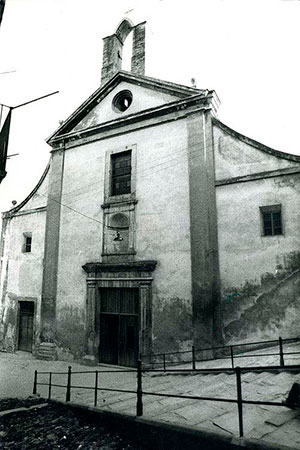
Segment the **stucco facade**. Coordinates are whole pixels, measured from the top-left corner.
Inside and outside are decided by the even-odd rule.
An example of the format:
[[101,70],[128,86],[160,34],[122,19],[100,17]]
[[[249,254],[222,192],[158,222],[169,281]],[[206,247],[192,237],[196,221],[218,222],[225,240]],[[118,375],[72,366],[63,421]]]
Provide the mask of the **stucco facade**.
[[[35,352],[35,345],[39,338],[43,265],[45,233],[46,211],[49,166],[48,166],[35,189],[26,200],[19,205],[19,211],[12,214],[8,212],[3,214],[1,257],[1,328],[0,332],[2,347],[8,351],[14,351],[18,349],[19,341],[19,335],[20,303],[28,302],[33,304],[34,312],[32,348]],[[31,252],[24,252],[24,240],[27,233],[34,233],[34,237]]]
[[[50,163],[36,188],[24,202],[5,213],[2,242],[0,346],[8,351],[32,345],[32,351],[39,357],[82,360],[90,364],[101,362],[125,365],[135,365],[138,354],[188,349],[194,344],[198,348],[218,345],[229,342],[281,335],[299,335],[295,325],[298,317],[299,249],[300,157],[278,152],[241,135],[222,124],[216,117],[218,99],[214,91],[195,89],[144,76],[144,23],[134,26],[125,19],[113,35],[105,38],[101,87],[63,123],[47,140],[52,149]],[[115,55],[131,30],[134,34],[132,73],[122,71]],[[267,220],[281,220],[274,233],[274,227],[266,233]]]

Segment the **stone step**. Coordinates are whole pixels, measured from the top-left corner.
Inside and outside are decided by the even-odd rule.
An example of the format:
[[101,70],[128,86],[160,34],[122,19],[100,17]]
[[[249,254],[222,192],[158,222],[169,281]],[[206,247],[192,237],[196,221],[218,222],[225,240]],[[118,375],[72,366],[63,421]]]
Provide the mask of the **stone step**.
[[36,352],[36,356],[37,358],[42,360],[53,361],[57,359],[56,356],[56,347],[54,344],[50,343],[42,343],[37,347]]

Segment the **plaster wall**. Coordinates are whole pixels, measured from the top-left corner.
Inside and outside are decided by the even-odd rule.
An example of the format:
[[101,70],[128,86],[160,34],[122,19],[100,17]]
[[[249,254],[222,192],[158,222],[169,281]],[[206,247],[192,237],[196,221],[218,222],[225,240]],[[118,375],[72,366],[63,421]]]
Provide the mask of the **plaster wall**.
[[[154,337],[160,346],[168,346],[170,337],[174,349],[174,340],[180,332],[185,336],[181,341],[187,340],[186,335],[191,333],[190,313],[191,309],[191,283],[188,184],[187,151],[187,137],[186,122],[182,120],[161,125],[105,140],[66,150],[65,154],[62,202],[61,215],[58,273],[57,308],[58,320],[69,330],[76,324],[78,334],[83,337],[86,294],[86,275],[81,266],[88,262],[101,260],[103,212],[101,206],[104,200],[105,153],[112,150],[125,150],[126,146],[136,145],[137,159],[136,188],[136,208],[135,241],[136,259],[154,259],[158,261],[154,274],[153,291],[153,314]],[[163,333],[172,319],[175,327],[169,327],[171,335],[164,341]],[[183,324],[179,319],[184,315],[186,327],[190,331],[182,333]],[[166,313],[163,325],[159,317],[162,312]],[[65,341],[65,346],[71,346]]]
[[[17,295],[34,296],[40,295],[41,291],[41,278],[43,262],[44,241],[45,223],[45,211],[21,216],[15,217],[11,220],[10,227],[10,234],[9,263],[10,268],[7,287],[8,292],[13,292]],[[24,232],[32,232],[32,241],[31,252],[25,254],[22,250],[24,239]]]
[[[220,269],[223,288],[236,287],[242,286],[247,282],[259,283],[262,276],[268,272],[275,274],[277,264],[283,264],[286,257],[289,253],[300,250],[300,174],[292,174],[279,177],[253,181],[245,183],[239,183],[217,187],[218,232],[219,240]],[[260,206],[281,204],[282,216],[283,234],[276,236],[263,236]]]
[[[292,272],[300,268],[300,174],[292,174],[242,183],[218,186],[216,191],[218,218],[218,227],[220,270],[223,298],[223,306],[225,330],[228,339],[242,340],[240,332],[243,328],[244,336],[251,340],[251,332],[255,341],[260,337],[255,325],[258,317],[261,317],[264,301],[257,301],[265,295],[280,281],[281,293],[285,277],[289,284],[287,302],[293,297],[298,285],[288,282],[289,277]],[[281,203],[283,234],[276,236],[263,236],[261,211],[260,207]],[[272,301],[269,301],[269,310],[264,313],[265,321],[260,325],[261,337],[274,338],[271,332],[267,334],[268,327],[267,323],[273,316]],[[244,313],[249,319],[239,322]],[[273,304],[276,304],[276,290],[273,294]],[[279,327],[284,326],[282,317]],[[253,308],[251,316],[247,311]],[[235,322],[235,327],[230,326],[231,322]],[[283,302],[280,307],[285,308]],[[291,326],[286,324],[285,329]]]
[[[2,291],[1,295],[2,303],[2,319],[0,333],[0,339],[3,348],[14,352],[17,340],[17,325],[18,302],[27,300],[35,302],[35,318],[34,327],[35,337],[37,338],[39,334],[43,262],[45,227],[45,219],[46,215],[45,211],[42,211],[24,215],[16,216],[9,220],[5,235],[5,245],[2,263]],[[24,242],[24,232],[32,232],[32,245],[31,252],[25,253],[22,250]]]
[[153,351],[174,351],[190,346],[192,337],[191,269],[190,224],[188,156],[188,131],[184,120],[145,130],[140,134],[138,148],[137,195],[138,202],[136,210],[136,240],[137,259],[157,259],[157,266],[154,272],[153,293]]
[[299,163],[278,157],[275,157],[226,133],[217,126],[213,125],[214,150],[215,156],[216,178],[217,181],[234,177],[238,177],[257,173],[292,167],[299,166]]
[[[122,116],[123,117],[154,107],[179,99],[178,97],[161,92],[157,92],[152,89],[147,89],[143,87],[123,81],[106,96],[97,107],[93,108],[79,124],[74,129],[74,131],[81,130],[112,120],[118,119]],[[130,90],[133,97],[132,103],[128,109],[120,114],[120,113],[112,109],[112,101],[115,95],[123,90]]]

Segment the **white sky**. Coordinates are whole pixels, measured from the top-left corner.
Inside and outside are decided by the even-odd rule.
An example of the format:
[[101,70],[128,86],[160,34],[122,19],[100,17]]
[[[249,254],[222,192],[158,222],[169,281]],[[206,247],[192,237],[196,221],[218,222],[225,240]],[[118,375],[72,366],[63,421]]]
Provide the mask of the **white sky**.
[[78,0],[6,0],[5,12],[0,30],[0,73],[16,69],[15,73],[0,75],[0,102],[12,106],[57,90],[59,94],[13,111],[9,148],[9,154],[21,154],[7,161],[8,174],[0,186],[0,211],[10,209],[12,199],[20,202],[29,194],[39,179],[48,161],[50,148],[44,141],[58,126],[58,121],[66,118],[95,90],[99,87],[102,61],[102,38],[113,33],[121,20],[126,16],[136,24],[147,19],[146,52],[146,75],[191,86],[191,77],[195,78],[199,88],[215,89],[222,103],[219,113],[220,120],[236,130],[278,150],[300,154],[300,147],[298,135],[300,92],[299,48],[300,38],[300,0]]

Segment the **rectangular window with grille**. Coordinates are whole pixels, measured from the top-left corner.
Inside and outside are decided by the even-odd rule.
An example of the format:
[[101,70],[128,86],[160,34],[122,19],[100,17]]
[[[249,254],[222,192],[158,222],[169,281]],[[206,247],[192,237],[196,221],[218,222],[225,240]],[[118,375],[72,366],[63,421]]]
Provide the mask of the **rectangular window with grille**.
[[111,195],[113,196],[118,195],[127,194],[131,192],[131,151],[127,151],[120,153],[112,154],[111,157]]
[[263,230],[263,236],[269,236],[282,235],[283,233],[282,228],[282,224],[281,205],[271,205],[269,206],[261,207],[262,220]]

